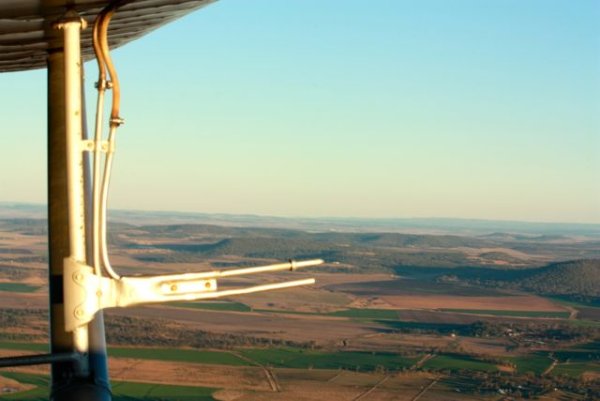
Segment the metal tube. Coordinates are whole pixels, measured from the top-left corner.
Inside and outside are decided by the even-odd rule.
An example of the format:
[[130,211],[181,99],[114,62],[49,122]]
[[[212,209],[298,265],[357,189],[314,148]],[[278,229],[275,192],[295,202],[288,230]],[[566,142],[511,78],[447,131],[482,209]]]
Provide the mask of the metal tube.
[[8,367],[25,366],[47,364],[59,362],[69,362],[78,361],[81,357],[81,355],[77,353],[67,353],[63,354],[52,354],[30,355],[0,358],[0,367]]
[[93,28],[93,46],[97,61],[99,74],[97,84],[98,95],[97,99],[96,120],[94,138],[95,144],[93,170],[93,187],[92,191],[93,205],[93,221],[92,225],[93,239],[93,266],[97,275],[101,275],[101,238],[102,234],[101,223],[101,170],[103,127],[104,98],[107,87],[105,60],[102,53],[101,44],[101,26],[104,22],[105,13],[100,13],[95,20]]
[[233,295],[249,294],[250,293],[266,291],[293,287],[307,285],[311,285],[315,283],[315,279],[305,279],[279,283],[267,284],[237,289],[226,290],[209,293],[204,293],[189,297],[185,300],[195,300],[208,299],[232,296]]
[[[94,165],[101,160],[101,141],[102,131],[98,132],[98,125],[95,127],[94,138],[96,147],[93,156],[84,152],[84,172],[85,184],[84,189],[86,220],[87,248],[87,261],[94,261],[95,273],[101,275],[101,267],[99,257],[99,239],[97,232],[96,211],[94,205],[94,194],[93,187],[95,180],[92,175],[95,170],[90,161],[91,157]],[[103,394],[104,400],[110,400],[110,386],[108,370],[107,351],[105,335],[103,311],[98,311],[88,325],[89,341],[89,351],[88,355],[90,372],[93,382],[103,389],[98,392]],[[90,139],[86,122],[85,91],[82,90],[83,128],[83,136],[86,140]],[[98,88],[99,92],[98,101],[99,105],[98,110],[102,110],[102,101],[104,96],[105,82],[102,72],[100,72]],[[85,83],[84,74],[82,74],[82,89]]]
[[219,271],[217,277],[227,277],[239,275],[260,273],[272,271],[287,270],[295,270],[299,268],[314,266],[324,263],[323,259],[315,259],[313,260],[300,261],[298,262],[294,261],[290,261],[287,263],[276,264],[272,265],[229,270]]
[[100,199],[100,224],[99,231],[101,256],[104,267],[108,274],[113,278],[118,280],[122,277],[116,273],[110,264],[110,260],[108,255],[107,232],[107,210],[108,194],[113,158],[115,137],[117,126],[111,124],[109,132],[108,145],[105,161],[103,178]]
[[[101,316],[97,316],[90,324],[89,341],[83,334],[89,330],[81,330],[77,334],[65,331],[64,292],[64,259],[75,254],[79,260],[86,260],[84,211],[85,177],[82,171],[83,159],[81,149],[82,120],[81,89],[81,66],[78,35],[83,21],[75,14],[68,14],[55,28],[73,27],[74,32],[64,33],[66,49],[60,48],[50,51],[48,57],[48,217],[50,321],[50,339],[52,355],[76,354],[80,356],[76,360],[60,357],[50,359],[52,381],[50,399],[54,401],[111,401],[111,396],[107,381],[105,349],[100,345],[104,337]],[[81,225],[73,224],[69,210],[70,192],[73,188],[80,195],[73,197],[79,210],[75,215]],[[87,369],[89,361],[94,355],[80,353],[89,342],[92,346],[92,353],[98,354],[96,359],[91,361],[91,369]],[[69,60],[67,64],[65,50],[69,52]],[[74,165],[78,172],[68,171]],[[69,90],[67,91],[67,76],[69,76]]]
[[82,73],[81,66],[80,37],[81,21],[73,20],[62,24],[64,35],[65,77],[65,119],[67,155],[67,168],[70,241],[70,256],[77,260],[85,263],[86,257],[85,230],[85,215],[83,155],[81,145],[83,139],[82,126],[81,77]]
[[[82,77],[80,43],[80,31],[82,27],[82,20],[78,17],[72,16],[59,25],[63,29],[65,66],[65,113],[67,180],[69,217],[69,243],[70,255],[73,259],[85,263],[86,259],[85,203],[84,194],[84,174],[82,144],[83,137],[82,128],[81,75]],[[89,350],[87,325],[76,329],[73,334],[75,351],[86,354]],[[84,362],[81,367],[81,374],[86,376],[88,367]]]
[[[50,347],[51,353],[69,353],[74,351],[72,334],[65,331],[63,281],[63,259],[69,256],[69,242],[67,197],[66,150],[65,123],[64,104],[65,100],[64,91],[64,53],[60,51],[54,51],[48,55],[48,237],[49,259]],[[76,364],[69,362],[53,362],[51,367],[52,391],[67,386],[76,369]],[[56,401],[61,399],[56,397]]]
[[158,282],[181,281],[205,279],[212,279],[250,274],[254,274],[286,270],[294,270],[305,267],[316,266],[325,262],[321,259],[315,259],[297,262],[293,261],[277,264],[237,269],[204,272],[198,273],[187,273],[147,277],[144,279]]

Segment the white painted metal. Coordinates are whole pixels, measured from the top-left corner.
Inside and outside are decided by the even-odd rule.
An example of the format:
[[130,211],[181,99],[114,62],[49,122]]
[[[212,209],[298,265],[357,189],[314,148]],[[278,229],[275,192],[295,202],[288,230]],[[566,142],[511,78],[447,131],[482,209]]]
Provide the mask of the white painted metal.
[[98,236],[100,240],[100,248],[102,263],[106,271],[112,278],[117,279],[121,277],[113,268],[110,262],[108,253],[107,236],[107,213],[108,193],[112,168],[113,156],[115,148],[115,136],[118,125],[111,124],[109,132],[108,143],[108,148],[106,154],[100,199],[100,215]]
[[[85,24],[75,12],[59,26],[64,30],[66,77],[67,156],[70,242],[70,256],[64,260],[63,279],[65,330],[74,334],[77,352],[86,353],[88,349],[88,326],[97,312],[106,308],[175,301],[188,301],[221,297],[290,287],[314,283],[314,278],[218,291],[217,278],[286,270],[290,270],[322,264],[320,259],[298,262],[293,261],[272,265],[220,271],[151,276],[147,277],[124,277],[117,274],[112,267],[108,256],[107,237],[107,201],[115,143],[116,130],[124,121],[119,115],[120,88],[116,70],[110,58],[108,40],[108,26],[120,3],[112,3],[100,13],[94,24],[93,43],[99,66],[98,99],[94,140],[85,140],[82,136],[81,71],[80,37],[78,32]],[[89,264],[86,259],[84,180],[84,151],[93,151],[93,220],[93,250]],[[112,88],[112,103],[107,142],[103,142],[102,118],[105,92],[107,88]],[[102,276],[104,270],[110,277]],[[105,157],[102,167],[103,151]]]
[[203,299],[209,299],[313,284],[315,279],[306,279],[218,291],[217,278],[295,269],[295,268],[315,266],[324,263],[320,259],[298,262],[294,262],[225,271],[219,271],[152,276],[148,277],[123,277],[115,279],[94,274],[94,268],[70,258],[65,265],[65,280],[69,279],[68,288],[65,286],[65,325],[67,331],[72,331],[79,327],[88,323],[99,310],[114,307],[126,307],[135,305],[177,301],[191,301]]
[[[64,41],[65,87],[65,114],[66,150],[69,232],[70,258],[80,263],[86,263],[86,247],[84,181],[84,171],[82,145],[83,137],[82,110],[82,63],[80,47],[80,31],[85,28],[85,21],[80,18],[78,14],[69,12],[55,28],[62,29]],[[75,350],[83,354],[87,354],[89,347],[88,324],[77,326],[73,331]],[[88,371],[87,359],[83,359],[79,374],[86,376]],[[69,278],[65,276],[63,281],[68,282]]]
[[93,166],[92,171],[92,207],[93,221],[92,225],[93,259],[93,264],[96,275],[101,275],[100,225],[101,218],[100,205],[100,178],[102,155],[102,115],[104,111],[104,97],[106,86],[106,80],[101,79],[97,82],[98,90],[98,94],[96,114],[96,119],[94,141]]

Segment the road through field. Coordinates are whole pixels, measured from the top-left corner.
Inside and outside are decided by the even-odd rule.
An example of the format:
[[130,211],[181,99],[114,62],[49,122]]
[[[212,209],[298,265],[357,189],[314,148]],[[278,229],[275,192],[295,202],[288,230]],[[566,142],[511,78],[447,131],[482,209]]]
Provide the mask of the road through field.
[[437,378],[436,378],[432,380],[431,383],[424,388],[418,393],[413,397],[411,401],[417,401],[429,390],[437,383],[439,379]]
[[371,387],[361,394],[356,397],[351,401],[358,401],[362,400],[374,391],[381,385],[390,379],[390,375],[386,375],[380,380]]

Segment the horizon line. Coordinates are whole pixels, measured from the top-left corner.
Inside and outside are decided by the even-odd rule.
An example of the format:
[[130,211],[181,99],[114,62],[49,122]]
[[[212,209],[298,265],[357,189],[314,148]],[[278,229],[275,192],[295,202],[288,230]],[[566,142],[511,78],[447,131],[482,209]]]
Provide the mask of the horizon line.
[[[488,218],[462,217],[397,217],[342,216],[287,216],[263,214],[251,213],[211,212],[181,210],[148,209],[112,208],[108,211],[117,212],[154,213],[189,214],[194,215],[221,216],[265,218],[288,220],[299,220],[303,219],[314,220],[356,220],[385,221],[418,220],[422,221],[431,220],[429,221],[437,220],[471,222],[483,222],[508,224],[512,223],[542,225],[560,225],[583,226],[600,226],[600,222],[583,222],[561,221],[541,221],[527,220]],[[47,207],[47,203],[26,202],[12,201],[0,201],[0,206],[16,206],[20,205],[38,207],[42,208]]]

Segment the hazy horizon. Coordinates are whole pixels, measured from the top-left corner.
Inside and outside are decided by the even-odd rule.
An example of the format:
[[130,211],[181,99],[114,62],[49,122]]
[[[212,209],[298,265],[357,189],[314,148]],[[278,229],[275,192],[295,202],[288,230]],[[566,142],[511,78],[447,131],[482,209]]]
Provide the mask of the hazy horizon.
[[[287,2],[220,0],[113,52],[122,87],[122,114],[127,122],[119,132],[109,208],[295,217],[424,218],[451,218],[504,221],[600,223],[600,30],[600,3],[592,0],[573,2],[539,0],[490,2],[430,0],[414,3],[387,0],[331,2],[309,1]],[[0,140],[0,201],[44,203],[46,195],[46,73],[39,71],[0,74],[0,117],[5,125]],[[93,126],[95,62],[85,63],[88,126]]]
[[[265,221],[271,219],[289,221],[300,220],[312,220],[325,223],[338,221],[359,224],[360,222],[385,223],[432,222],[432,224],[439,224],[439,227],[446,224],[451,227],[455,224],[472,223],[476,226],[485,227],[487,223],[491,226],[500,225],[508,229],[515,228],[520,225],[528,226],[567,227],[579,227],[600,228],[600,223],[587,223],[563,221],[543,221],[521,220],[462,218],[439,216],[418,217],[404,216],[375,217],[361,216],[327,216],[293,215],[257,214],[249,213],[205,212],[182,210],[152,209],[118,208],[111,208],[109,212],[109,218],[122,219],[125,214],[148,216],[156,215],[165,216],[165,222],[170,224],[168,217],[180,216],[195,217],[205,216],[212,217],[222,217],[226,219],[247,218]],[[34,203],[22,202],[0,201],[0,219],[9,218],[4,215],[6,208],[12,211],[24,209],[27,216],[32,212],[32,208],[45,213],[46,203]],[[191,224],[198,224],[194,220]]]

